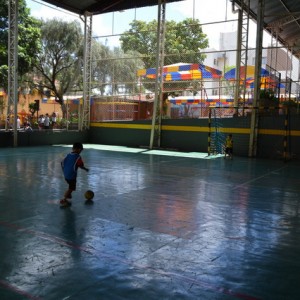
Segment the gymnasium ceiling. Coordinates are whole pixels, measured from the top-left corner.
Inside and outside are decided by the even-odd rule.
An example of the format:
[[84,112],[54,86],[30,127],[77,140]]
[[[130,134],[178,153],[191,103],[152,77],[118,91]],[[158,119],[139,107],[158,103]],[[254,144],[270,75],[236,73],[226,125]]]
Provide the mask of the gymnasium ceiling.
[[[300,0],[265,0],[265,10],[264,25],[266,29],[273,32],[276,28],[280,42],[292,50],[295,55],[300,58]],[[82,15],[86,12],[89,12],[95,15],[99,14],[136,8],[157,5],[159,0],[43,0],[45,2],[67,10],[77,14]],[[257,8],[258,0],[230,0],[239,5],[242,3],[250,3],[250,13],[252,18],[256,19]],[[171,2],[182,1],[180,0],[166,0],[166,3]],[[198,2],[208,0],[194,0]]]
[[[300,58],[300,0],[265,0],[264,26],[268,31],[273,33],[278,36],[279,41],[293,52],[293,54]],[[236,3],[240,5],[242,1],[245,3],[250,2],[250,11],[252,18],[256,20],[257,16],[256,14],[257,12],[258,0],[232,0]]]
[[[158,0],[43,0],[43,1],[51,4],[65,9],[75,13],[83,15],[85,12],[89,12],[93,14],[99,14],[136,8],[149,6],[153,6],[158,4]],[[168,0],[165,2],[173,2],[180,1],[182,0]]]

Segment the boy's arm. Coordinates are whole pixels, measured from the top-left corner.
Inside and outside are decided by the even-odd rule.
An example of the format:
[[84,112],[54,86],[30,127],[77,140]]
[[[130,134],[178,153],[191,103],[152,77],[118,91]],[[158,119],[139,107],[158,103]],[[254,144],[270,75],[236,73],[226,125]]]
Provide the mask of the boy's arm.
[[80,167],[82,169],[88,172],[89,170],[89,168],[86,168],[84,165]]
[[82,169],[88,172],[89,170],[89,169],[85,167],[82,159],[80,158],[82,157],[80,157],[77,162],[77,166]]

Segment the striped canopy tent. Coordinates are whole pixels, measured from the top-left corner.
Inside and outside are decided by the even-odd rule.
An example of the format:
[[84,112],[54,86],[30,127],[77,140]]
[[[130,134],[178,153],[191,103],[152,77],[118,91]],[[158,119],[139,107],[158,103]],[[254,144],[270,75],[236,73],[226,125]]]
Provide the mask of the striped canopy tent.
[[233,99],[229,97],[225,96],[220,97],[214,96],[209,97],[206,99],[196,96],[192,97],[186,96],[180,96],[178,97],[168,98],[169,103],[176,105],[191,105],[212,106],[229,106],[233,104]]
[[[169,65],[163,67],[163,77],[164,81],[174,81],[195,80],[199,80],[209,78],[214,79],[212,78],[218,79],[222,76],[222,72],[216,69],[202,64],[197,64],[179,63],[177,64]],[[147,69],[142,69],[138,70],[137,75],[143,77],[154,79],[156,78],[156,68],[151,68]]]
[[[250,65],[248,66],[241,66],[240,69],[240,79],[247,78],[248,81],[248,79],[256,77],[255,76],[255,66]],[[224,78],[228,80],[235,80],[236,78],[236,68],[232,68],[224,74]],[[262,77],[266,77],[270,76],[269,72],[266,69],[262,68],[261,67],[261,72],[260,76]]]
[[[261,79],[261,85],[260,87],[264,89],[270,89],[283,88],[286,86],[278,81],[280,80],[275,80],[274,78],[268,77],[264,77],[262,78]],[[254,78],[248,78],[247,80],[247,84],[250,88],[254,88]]]

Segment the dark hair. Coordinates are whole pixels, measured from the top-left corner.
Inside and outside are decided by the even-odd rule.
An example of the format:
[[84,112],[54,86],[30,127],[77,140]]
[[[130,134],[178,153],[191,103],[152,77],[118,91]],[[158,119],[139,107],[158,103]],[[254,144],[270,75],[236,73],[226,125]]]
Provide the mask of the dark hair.
[[83,146],[82,143],[77,142],[73,144],[73,149],[78,149],[83,150]]

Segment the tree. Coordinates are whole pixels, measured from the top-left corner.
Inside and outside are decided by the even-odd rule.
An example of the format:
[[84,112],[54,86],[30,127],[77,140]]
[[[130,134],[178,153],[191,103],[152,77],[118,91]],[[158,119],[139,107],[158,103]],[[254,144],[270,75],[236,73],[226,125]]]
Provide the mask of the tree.
[[[112,94],[125,93],[127,94],[136,92],[137,82],[137,70],[143,66],[143,61],[139,58],[140,54],[134,51],[129,51],[125,54],[120,47],[115,47],[113,50],[111,63],[112,63],[109,74],[110,78],[111,78]],[[120,88],[122,91],[121,93]]]
[[[200,53],[200,49],[207,48],[209,45],[207,36],[203,33],[201,25],[197,19],[188,18],[180,22],[176,23],[175,21],[166,21],[164,48],[164,66],[181,62],[194,63],[202,64],[206,56],[207,55]],[[143,21],[135,20],[131,23],[131,29],[122,34],[120,38],[122,50],[126,53],[133,50],[140,53],[141,58],[144,63],[144,68],[156,68],[157,29],[158,23],[154,20],[148,23]],[[175,93],[172,91],[180,91],[184,90],[192,84],[188,81],[171,81],[169,82],[164,82],[163,90],[169,93]],[[154,79],[143,78],[143,86],[149,90],[154,90]]]
[[[202,63],[206,56],[198,52],[200,49],[207,48],[209,44],[206,34],[203,33],[201,25],[197,19],[188,18],[183,21],[178,23],[174,21],[166,21],[165,40],[165,46],[164,50],[165,58],[165,64],[172,64],[184,61],[190,63]],[[139,52],[142,56],[145,68],[152,68],[156,66],[157,31],[158,22],[154,20],[148,23],[139,20],[135,20],[130,24],[131,28],[120,36],[122,50],[126,52],[133,50]]]
[[106,93],[112,94],[125,93],[130,93],[136,91],[136,73],[138,69],[144,67],[139,53],[131,51],[125,54],[119,47],[115,47],[112,49],[93,40],[92,49],[92,87],[103,96]]
[[83,42],[83,34],[79,22],[75,21],[71,22],[67,22],[57,19],[50,19],[52,20],[42,22],[41,31],[41,44],[42,49],[37,58],[37,63],[35,64],[36,74],[36,78],[33,83],[35,88],[44,94],[46,93],[51,94],[55,97],[55,101],[61,105],[63,116],[66,117],[66,108],[63,101],[63,96],[67,93],[79,87],[82,80]]
[[34,112],[38,112],[39,108],[37,102],[32,102],[31,104],[30,102],[28,109],[29,107],[29,111],[30,111],[32,116],[36,113]]
[[92,78],[92,84],[91,88],[102,95],[104,95],[106,89],[107,81],[107,74],[108,74],[110,70],[110,66],[107,62],[107,58],[111,56],[109,47],[106,46],[94,40],[92,40],[92,50],[91,54],[92,60],[91,68]]
[[[30,16],[30,9],[26,7],[26,3],[25,0],[19,0],[18,11],[18,74],[20,77],[27,73],[27,72],[31,70],[35,62],[35,59],[40,48],[40,22],[34,18]],[[8,53],[8,0],[0,0],[0,86],[7,90]]]

